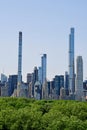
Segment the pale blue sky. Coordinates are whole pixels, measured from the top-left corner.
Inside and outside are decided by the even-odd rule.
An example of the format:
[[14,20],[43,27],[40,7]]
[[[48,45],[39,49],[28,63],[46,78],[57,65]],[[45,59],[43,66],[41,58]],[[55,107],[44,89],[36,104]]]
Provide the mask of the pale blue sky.
[[41,55],[39,54],[47,53],[47,58],[48,56],[47,63],[47,77],[48,79],[52,79],[56,74],[64,74],[66,70],[67,72],[68,70],[68,55],[69,37],[70,29],[71,27],[75,27],[75,60],[78,55],[82,55],[84,64],[84,80],[87,76],[87,0],[0,0],[0,73],[4,71],[4,72],[7,76],[10,74],[16,74],[18,65],[17,66],[18,60],[18,35],[19,31],[23,31],[23,78],[25,81],[27,72],[32,72],[35,65],[36,66],[40,66],[41,62]]

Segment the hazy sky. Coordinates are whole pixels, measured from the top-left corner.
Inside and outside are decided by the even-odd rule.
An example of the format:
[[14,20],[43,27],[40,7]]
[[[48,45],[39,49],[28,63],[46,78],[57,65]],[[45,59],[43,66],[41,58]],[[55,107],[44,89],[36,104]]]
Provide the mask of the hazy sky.
[[82,55],[83,59],[84,67],[84,79],[86,79],[87,75],[87,0],[0,0],[0,73],[4,72],[7,76],[13,74],[17,74],[18,62],[18,35],[19,31],[23,31],[23,65],[22,67],[23,79],[26,80],[26,74],[33,71],[34,66],[38,66],[37,67],[41,65],[41,54],[46,53],[47,53],[47,77],[48,79],[52,79],[55,75],[60,74],[64,74],[66,70],[67,72],[68,70],[68,63],[69,55],[68,57],[69,43],[69,38],[70,28],[73,27],[75,28],[75,61],[76,63],[76,58],[78,55]]

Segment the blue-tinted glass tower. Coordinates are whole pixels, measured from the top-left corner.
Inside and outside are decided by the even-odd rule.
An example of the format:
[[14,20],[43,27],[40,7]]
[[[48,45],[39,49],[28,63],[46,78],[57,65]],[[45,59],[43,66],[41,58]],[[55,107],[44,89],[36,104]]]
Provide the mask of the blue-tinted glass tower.
[[57,97],[58,99],[58,97],[60,94],[60,76],[58,76],[56,75],[54,79],[55,92],[56,99]]
[[46,77],[47,69],[47,55],[45,54],[43,54],[42,58],[41,56],[42,64],[41,62],[42,66],[42,84],[46,81]]
[[68,72],[65,72],[65,89],[66,95],[69,95],[69,76]]
[[63,87],[64,87],[64,76],[62,75],[56,75],[54,79],[54,83],[55,91],[55,97],[57,100],[60,94],[60,88]]
[[42,67],[39,67],[38,70],[38,80],[42,85]]
[[75,90],[75,79],[74,66],[74,28],[71,28],[69,38],[69,92],[70,94],[74,94]]
[[17,80],[18,76],[16,75],[10,75],[8,79],[8,94],[10,97],[13,93],[15,88],[16,90],[17,88]]

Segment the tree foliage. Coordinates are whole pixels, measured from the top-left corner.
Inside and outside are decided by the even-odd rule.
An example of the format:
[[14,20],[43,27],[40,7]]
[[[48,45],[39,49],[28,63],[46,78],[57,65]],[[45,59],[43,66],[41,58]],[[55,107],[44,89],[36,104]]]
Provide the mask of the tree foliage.
[[33,99],[19,98],[0,98],[0,130],[87,130],[87,103],[85,102],[71,101],[53,100],[44,100],[38,101]]

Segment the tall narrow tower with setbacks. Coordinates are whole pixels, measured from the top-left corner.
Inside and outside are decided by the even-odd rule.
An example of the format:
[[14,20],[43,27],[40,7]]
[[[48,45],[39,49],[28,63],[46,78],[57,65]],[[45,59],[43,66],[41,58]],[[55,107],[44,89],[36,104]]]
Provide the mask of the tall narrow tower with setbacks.
[[19,42],[18,55],[18,77],[17,90],[17,97],[20,97],[21,93],[20,95],[21,91],[22,79],[22,32],[19,32]]
[[43,54],[43,56],[41,58],[42,70],[42,83],[43,85],[46,80],[47,70],[47,54]]

